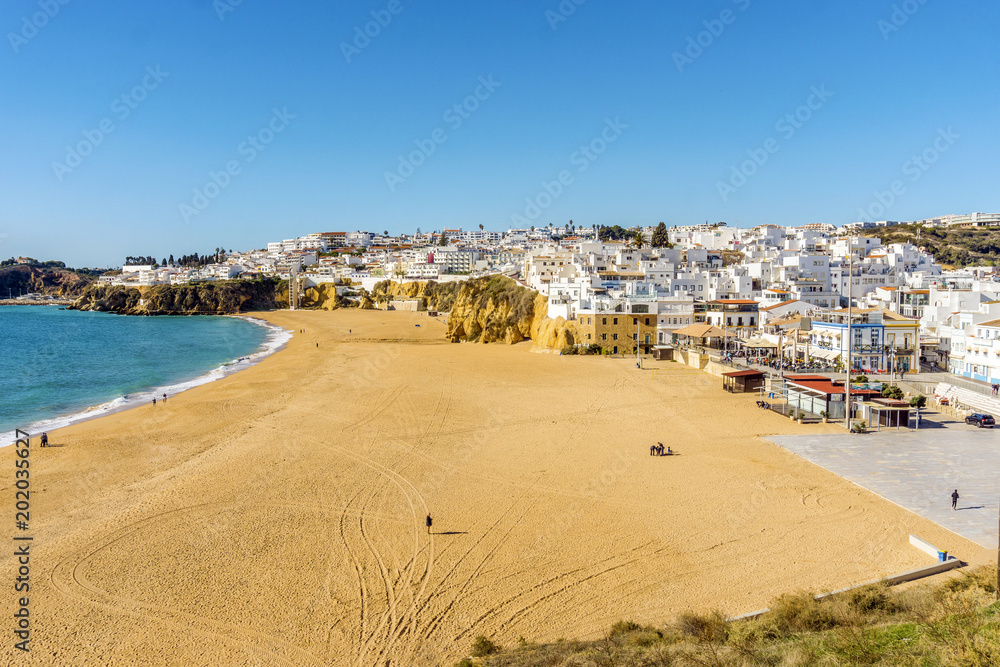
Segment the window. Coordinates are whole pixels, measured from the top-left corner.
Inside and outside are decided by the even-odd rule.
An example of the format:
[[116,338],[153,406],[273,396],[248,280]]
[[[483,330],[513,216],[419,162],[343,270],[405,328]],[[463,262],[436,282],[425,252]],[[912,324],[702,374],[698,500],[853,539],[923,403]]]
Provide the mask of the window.
[[617,354],[618,352],[618,348],[619,347],[615,346],[613,348],[613,354]]
[[587,336],[587,340],[591,340],[591,334],[588,333]]
[[607,318],[605,317],[606,318],[602,318],[602,325],[607,325]]
[[645,317],[645,325],[647,325],[647,327],[650,323],[648,316],[646,319]]
[[638,339],[638,334],[636,333],[631,335],[634,341],[637,341]]
[[638,318],[633,318],[633,325],[637,326],[638,324]]
[[618,325],[618,318],[613,318],[613,323],[614,325]]
[[588,317],[587,320],[588,325],[591,324],[592,324],[592,318]]
[[607,334],[605,333],[606,334],[602,334],[602,340],[607,340]]
[[618,340],[618,335],[619,334],[615,333],[613,335],[613,340]]

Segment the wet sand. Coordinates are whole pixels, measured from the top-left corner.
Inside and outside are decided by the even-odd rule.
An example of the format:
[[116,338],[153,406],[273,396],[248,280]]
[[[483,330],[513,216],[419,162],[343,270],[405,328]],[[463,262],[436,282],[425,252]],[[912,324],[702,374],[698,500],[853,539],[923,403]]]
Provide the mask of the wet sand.
[[[273,323],[299,331],[285,349],[248,370],[173,397],[164,405],[145,406],[56,431],[50,449],[31,448],[31,588],[32,649],[28,661],[7,640],[6,664],[111,665],[449,665],[467,653],[475,635],[486,635],[508,647],[517,639],[597,638],[619,619],[658,624],[684,609],[719,609],[733,615],[761,608],[783,591],[835,589],[931,563],[906,540],[913,532],[971,563],[989,561],[988,551],[763,440],[764,435],[838,432],[838,426],[800,425],[756,407],[753,396],[725,394],[718,379],[676,363],[659,363],[656,375],[634,369],[634,361],[531,353],[530,346],[449,344],[442,324],[422,314],[339,311],[259,314]],[[13,527],[14,447],[0,451],[0,486]],[[12,547],[1,560],[4,582],[16,577]],[[669,444],[679,456],[650,457],[649,444]],[[435,518],[431,535],[423,525],[428,512]],[[9,588],[5,607],[12,610],[16,594]]]

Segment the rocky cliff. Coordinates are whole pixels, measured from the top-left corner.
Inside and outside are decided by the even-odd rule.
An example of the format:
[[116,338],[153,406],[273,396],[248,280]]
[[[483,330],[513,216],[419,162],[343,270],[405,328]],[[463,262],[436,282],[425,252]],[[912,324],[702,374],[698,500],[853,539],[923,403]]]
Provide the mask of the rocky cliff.
[[487,343],[499,342],[512,344],[531,339],[537,349],[558,350],[567,345],[575,345],[577,336],[575,325],[560,318],[554,319],[547,318],[547,298],[527,288],[504,276],[492,276],[467,281],[460,284],[452,306],[448,321],[448,336],[453,342],[464,341]]
[[72,298],[80,296],[88,285],[93,283],[94,277],[79,274],[72,270],[29,267],[25,265],[17,265],[0,268],[0,296],[7,297],[9,291],[15,295],[19,293],[36,293],[54,296]]
[[287,282],[271,280],[248,281],[234,280],[172,286],[162,285],[143,288],[92,285],[87,287],[71,309],[87,311],[112,312],[127,315],[180,315],[203,314],[231,314],[259,310],[287,308]]

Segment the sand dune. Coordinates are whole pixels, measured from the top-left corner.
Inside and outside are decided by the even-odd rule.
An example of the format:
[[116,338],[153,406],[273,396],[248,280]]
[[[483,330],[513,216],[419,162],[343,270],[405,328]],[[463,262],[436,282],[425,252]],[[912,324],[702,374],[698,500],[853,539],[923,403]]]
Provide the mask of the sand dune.
[[[657,624],[683,609],[719,608],[733,614],[760,608],[781,591],[837,588],[926,564],[927,557],[906,544],[911,531],[970,561],[987,559],[983,549],[764,441],[759,436],[839,428],[796,424],[756,408],[753,397],[726,395],[717,379],[676,364],[663,363],[656,377],[627,361],[530,353],[530,343],[512,347],[445,343],[443,324],[420,314],[339,311],[262,314],[271,322],[299,330],[287,349],[244,372],[171,398],[166,405],[143,407],[58,431],[51,439],[64,447],[33,450],[32,664],[85,665],[448,665],[462,656],[479,633],[509,646],[520,638],[596,637],[622,617]],[[13,515],[13,450],[2,450],[3,494]],[[651,459],[648,447],[659,440],[681,455]],[[4,554],[3,580],[12,581],[16,562]],[[8,664],[25,661],[7,642]],[[423,528],[426,513],[434,515],[433,535]]]

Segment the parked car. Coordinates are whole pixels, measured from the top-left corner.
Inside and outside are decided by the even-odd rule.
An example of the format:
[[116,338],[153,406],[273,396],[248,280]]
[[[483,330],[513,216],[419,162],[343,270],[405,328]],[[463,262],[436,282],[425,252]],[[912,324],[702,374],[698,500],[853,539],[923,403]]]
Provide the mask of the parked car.
[[992,415],[981,413],[974,413],[965,417],[965,423],[975,425],[979,428],[993,428],[995,424],[995,421]]

